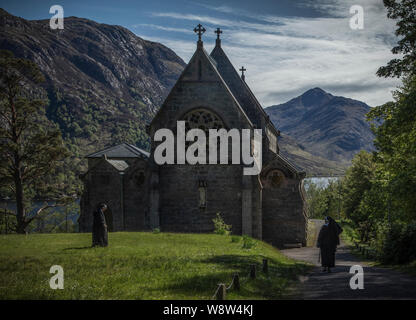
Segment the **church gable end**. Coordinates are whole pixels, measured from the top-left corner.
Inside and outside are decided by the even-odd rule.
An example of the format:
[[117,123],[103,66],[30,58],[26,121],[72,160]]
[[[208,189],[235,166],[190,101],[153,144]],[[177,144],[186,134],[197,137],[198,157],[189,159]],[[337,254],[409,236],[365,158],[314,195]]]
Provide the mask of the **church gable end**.
[[215,62],[204,49],[202,45],[198,45],[197,49],[193,56],[180,77],[163,104],[161,108],[151,123],[149,133],[152,138],[156,130],[160,128],[168,128],[173,130],[176,126],[176,121],[181,120],[184,115],[193,109],[207,109],[216,114],[226,123],[227,127],[234,128],[251,128],[252,124],[247,116],[216,69]]

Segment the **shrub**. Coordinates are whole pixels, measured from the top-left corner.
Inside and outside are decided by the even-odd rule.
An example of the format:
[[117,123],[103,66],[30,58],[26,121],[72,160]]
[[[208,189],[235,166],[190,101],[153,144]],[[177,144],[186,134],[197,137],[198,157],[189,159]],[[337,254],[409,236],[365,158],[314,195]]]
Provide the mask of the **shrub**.
[[214,224],[214,233],[216,234],[225,235],[229,235],[231,231],[231,225],[227,225],[224,221],[220,214],[221,213],[217,213],[215,218],[212,220]]
[[152,232],[154,233],[152,234],[159,234],[160,232],[160,228],[154,228]]
[[244,235],[243,238],[243,244],[242,248],[245,249],[249,249],[255,246],[255,244],[256,244],[254,239],[246,235]]
[[416,223],[406,224],[396,222],[390,225],[385,222],[378,226],[376,240],[374,240],[374,245],[378,253],[380,259],[383,263],[394,264],[406,264],[416,259]]

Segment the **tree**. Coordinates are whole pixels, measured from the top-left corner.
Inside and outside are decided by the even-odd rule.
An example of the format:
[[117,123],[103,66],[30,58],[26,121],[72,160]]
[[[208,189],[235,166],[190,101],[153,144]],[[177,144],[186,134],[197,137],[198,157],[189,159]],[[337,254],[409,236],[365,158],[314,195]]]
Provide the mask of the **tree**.
[[402,54],[403,58],[391,60],[388,65],[379,69],[377,75],[387,77],[398,77],[403,76],[403,85],[393,93],[394,101],[385,104],[374,108],[367,114],[368,120],[378,120],[379,126],[372,125],[372,129],[376,137],[374,143],[377,149],[373,157],[380,169],[378,180],[386,185],[389,196],[389,211],[394,211],[394,216],[388,218],[399,219],[406,221],[416,219],[416,213],[414,209],[416,205],[416,0],[383,0],[387,9],[389,18],[397,20],[397,27],[396,34],[399,38],[398,43],[391,51],[395,54]]
[[372,187],[376,171],[376,165],[373,159],[373,155],[365,151],[361,151],[352,159],[352,166],[348,168],[345,176],[342,181],[343,207],[346,217],[352,220],[355,226],[358,227],[368,220],[368,216],[360,209],[362,206],[362,202],[367,193]]
[[380,175],[379,180],[383,180],[388,188],[391,199],[390,205],[394,210],[394,217],[409,221],[416,218],[416,213],[414,209],[416,206],[416,76],[404,79],[402,88],[398,89],[394,94],[394,101],[375,108],[368,114],[368,118],[383,120],[382,125],[372,127],[376,137],[374,143],[377,149],[374,154],[374,158],[380,168]]
[[11,52],[2,50],[0,55],[0,170],[1,184],[10,190],[16,201],[16,221],[15,232],[24,234],[27,227],[33,219],[38,218],[43,210],[60,203],[48,204],[41,208],[33,215],[28,217],[26,213],[30,200],[36,194],[43,194],[54,195],[58,201],[66,201],[69,199],[62,195],[61,191],[53,186],[53,175],[59,162],[67,156],[68,152],[63,143],[59,129],[48,121],[45,116],[45,101],[38,99],[30,99],[29,96],[36,95],[36,85],[43,81],[43,77],[37,66],[32,62],[28,60],[14,57]]
[[324,187],[309,181],[305,187],[306,191],[306,197],[308,208],[310,218],[320,219],[324,219],[328,215],[334,218],[339,218],[340,214],[341,206],[342,206],[340,197],[341,195],[341,184],[340,180],[329,180],[328,185]]
[[392,59],[387,65],[382,67],[377,71],[377,75],[381,77],[399,77],[403,75],[405,76],[416,75],[416,0],[383,0],[384,4],[387,9],[387,17],[391,19],[398,20],[396,24],[397,28],[395,32],[396,36],[400,38],[397,45],[392,50],[392,54],[401,54],[404,56],[400,59]]

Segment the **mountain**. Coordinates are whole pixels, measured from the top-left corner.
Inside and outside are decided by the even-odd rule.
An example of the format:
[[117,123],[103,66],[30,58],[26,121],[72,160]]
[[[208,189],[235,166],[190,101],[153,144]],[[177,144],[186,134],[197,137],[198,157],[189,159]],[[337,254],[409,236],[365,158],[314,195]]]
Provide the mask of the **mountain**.
[[[277,128],[283,133],[291,137],[310,154],[335,162],[342,166],[347,165],[354,155],[358,152],[363,149],[368,151],[373,150],[373,142],[374,136],[370,129],[370,124],[366,121],[365,114],[371,109],[368,105],[362,102],[355,100],[330,94],[319,88],[315,88],[307,91],[301,95],[283,104],[268,107],[264,110],[269,114],[270,118]],[[283,142],[283,150],[286,146]]]
[[281,132],[281,133],[278,139],[280,153],[303,170],[305,171],[308,176],[339,176],[344,174],[348,164],[343,162],[332,161],[311,153],[301,144],[291,137]]
[[185,66],[184,61],[171,50],[161,44],[144,40],[123,27],[102,24],[86,19],[66,16],[63,30],[52,30],[49,26],[49,20],[29,21],[12,15],[0,8],[0,48],[12,51],[15,56],[30,59],[38,64],[47,81],[43,84],[45,98],[49,100],[47,111],[48,118],[59,125],[67,142],[72,145],[71,151],[79,156],[121,141],[131,142],[143,147],[148,146],[148,138],[145,132],[145,126],[152,118]]

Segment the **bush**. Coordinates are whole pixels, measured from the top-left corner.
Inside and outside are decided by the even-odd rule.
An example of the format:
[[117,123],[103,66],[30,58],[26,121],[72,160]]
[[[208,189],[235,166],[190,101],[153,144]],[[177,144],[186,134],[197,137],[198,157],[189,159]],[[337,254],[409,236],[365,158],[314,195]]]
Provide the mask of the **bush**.
[[160,229],[158,228],[154,228],[152,232],[154,233],[152,234],[159,234],[160,233]]
[[243,244],[242,248],[245,249],[249,249],[255,246],[255,240],[250,237],[246,235],[244,235],[243,238]]
[[383,263],[394,264],[406,264],[416,260],[416,223],[405,225],[402,223],[393,223],[391,226],[384,222],[378,226],[377,236],[374,244],[379,256],[379,258]]
[[224,221],[220,214],[221,213],[217,213],[216,218],[215,218],[212,220],[214,224],[214,233],[216,234],[225,235],[229,235],[231,231],[231,225],[227,225]]

